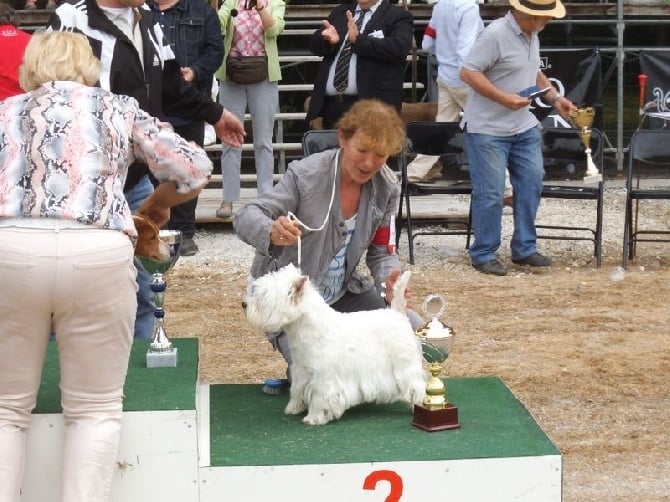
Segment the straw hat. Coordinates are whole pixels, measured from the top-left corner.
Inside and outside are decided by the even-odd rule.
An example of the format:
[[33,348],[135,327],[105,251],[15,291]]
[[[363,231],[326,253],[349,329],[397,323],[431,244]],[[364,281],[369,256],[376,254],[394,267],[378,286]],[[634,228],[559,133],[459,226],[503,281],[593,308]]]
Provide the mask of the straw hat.
[[541,16],[546,16],[556,18],[563,18],[566,13],[565,7],[560,0],[510,0],[510,5],[519,11],[530,15]]

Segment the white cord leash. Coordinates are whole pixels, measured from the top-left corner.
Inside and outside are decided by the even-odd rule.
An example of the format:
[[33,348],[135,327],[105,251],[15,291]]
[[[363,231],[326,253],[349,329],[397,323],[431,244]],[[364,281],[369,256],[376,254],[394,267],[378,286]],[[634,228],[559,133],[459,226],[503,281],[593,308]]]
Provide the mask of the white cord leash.
[[[311,228],[299,219],[293,212],[289,211],[287,214],[288,219],[292,221],[296,221],[306,230],[312,232],[322,231],[328,221],[333,204],[336,190],[337,170],[339,163],[340,150],[338,149],[334,162],[333,177],[333,185],[328,209],[323,223],[317,228]],[[301,269],[301,237],[298,237],[298,268]]]

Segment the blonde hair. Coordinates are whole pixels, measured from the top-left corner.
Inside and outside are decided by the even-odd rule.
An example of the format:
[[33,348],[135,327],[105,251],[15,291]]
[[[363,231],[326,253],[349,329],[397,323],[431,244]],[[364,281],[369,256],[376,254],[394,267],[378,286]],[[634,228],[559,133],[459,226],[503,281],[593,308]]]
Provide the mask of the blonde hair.
[[401,151],[405,141],[405,132],[403,122],[395,108],[383,102],[373,99],[364,99],[356,102],[338,121],[337,126],[347,140],[357,134],[362,146],[384,156],[396,155]]
[[19,84],[27,92],[35,89],[48,81],[72,81],[89,86],[94,86],[98,81],[101,71],[101,62],[94,56],[87,37],[79,33],[54,31],[50,32],[40,31],[32,35],[24,53],[23,62],[19,69]]

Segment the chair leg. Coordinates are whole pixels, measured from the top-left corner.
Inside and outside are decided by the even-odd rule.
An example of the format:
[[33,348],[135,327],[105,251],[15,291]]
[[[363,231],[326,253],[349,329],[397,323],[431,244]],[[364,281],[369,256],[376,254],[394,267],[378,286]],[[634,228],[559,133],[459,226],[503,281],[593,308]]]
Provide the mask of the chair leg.
[[402,210],[404,194],[404,186],[401,185],[401,195],[400,193],[398,212],[396,220],[396,252],[399,252],[399,246],[403,223],[403,210]]
[[635,200],[634,207],[631,207],[631,229],[629,239],[629,245],[630,249],[629,253],[629,257],[631,260],[635,257],[636,251],[638,228],[639,210],[640,200]]
[[628,200],[627,199],[625,211],[624,228],[624,236],[622,255],[622,267],[624,270],[627,266],[630,252],[629,246],[630,244],[631,222],[632,201]]
[[411,213],[410,200],[409,193],[406,193],[406,222],[408,239],[408,243],[409,261],[411,265],[414,265],[413,237],[413,233],[411,217]]
[[602,264],[602,237],[603,215],[603,209],[604,205],[602,187],[597,202],[597,213],[596,230],[594,238],[594,251],[596,259],[597,264],[597,268],[600,268]]

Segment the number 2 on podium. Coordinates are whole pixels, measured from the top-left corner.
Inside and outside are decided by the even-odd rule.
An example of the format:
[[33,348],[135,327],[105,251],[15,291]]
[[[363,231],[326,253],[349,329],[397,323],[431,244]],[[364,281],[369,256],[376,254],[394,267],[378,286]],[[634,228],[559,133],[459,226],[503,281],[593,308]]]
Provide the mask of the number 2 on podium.
[[379,481],[388,481],[390,485],[390,492],[384,502],[399,502],[403,492],[403,482],[401,477],[396,472],[388,470],[379,470],[371,472],[365,479],[363,485],[363,489],[368,490],[375,490]]

